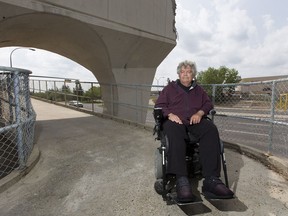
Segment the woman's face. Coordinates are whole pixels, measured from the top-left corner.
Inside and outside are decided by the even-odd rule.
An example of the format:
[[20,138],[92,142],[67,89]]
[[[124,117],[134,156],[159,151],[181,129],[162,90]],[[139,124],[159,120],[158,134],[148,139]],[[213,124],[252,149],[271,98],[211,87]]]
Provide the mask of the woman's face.
[[182,66],[182,67],[179,74],[179,79],[182,85],[183,84],[185,86],[190,86],[192,82],[193,79],[192,70],[190,66]]

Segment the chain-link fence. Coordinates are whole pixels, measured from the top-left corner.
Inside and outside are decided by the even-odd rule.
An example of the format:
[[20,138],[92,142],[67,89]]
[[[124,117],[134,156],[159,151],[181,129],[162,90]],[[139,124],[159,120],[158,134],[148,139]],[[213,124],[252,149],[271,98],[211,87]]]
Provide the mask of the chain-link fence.
[[[222,141],[238,144],[240,144],[254,148],[268,154],[275,155],[279,157],[287,158],[288,154],[288,79],[283,79],[281,80],[277,80],[257,82],[230,84],[224,84],[202,85],[212,100],[216,109],[217,113],[214,120],[219,130]],[[147,121],[154,122],[152,116],[147,118]],[[158,92],[163,89],[158,87]],[[153,99],[155,101],[157,97]]]
[[[79,109],[83,109],[92,111],[96,113],[102,113],[117,117],[121,116],[122,119],[129,120],[134,119],[134,121],[142,124],[146,122],[147,105],[143,106],[142,100],[149,101],[151,89],[151,85],[127,84],[111,84],[94,82],[80,81],[76,79],[69,78],[51,77],[36,76],[30,75],[30,92],[33,97],[40,97],[53,102],[66,106],[73,107]],[[102,93],[105,91],[106,94]]]
[[[288,79],[271,81],[231,84],[225,84],[203,85],[208,94],[214,102],[217,113],[215,118],[215,122],[219,129],[221,137],[224,141],[228,142],[241,144],[256,148],[266,153],[273,154],[282,157],[288,157],[288,118],[287,114],[288,102]],[[103,104],[102,95],[100,84],[96,82],[81,82],[78,80],[60,78],[53,80],[35,79],[30,75],[30,80],[31,92],[36,96],[41,96],[47,99],[69,106],[69,100],[79,100],[84,106],[79,108],[99,113],[105,112]],[[125,108],[115,113],[113,112],[108,114],[118,117],[119,112],[127,112],[130,116],[134,115],[137,123],[142,123],[144,118],[145,125],[154,126],[153,111],[154,103],[164,86],[159,86],[115,84],[104,84],[105,88],[110,92],[110,96],[106,100],[113,109],[114,105]],[[147,99],[147,106],[139,105],[139,103],[149,90],[150,95]],[[128,93],[118,97],[114,94],[117,91],[124,91]],[[135,101],[130,99],[135,97]],[[126,114],[121,113],[121,117]]]
[[21,170],[25,168],[26,163],[32,151],[34,142],[34,131],[36,116],[31,104],[29,90],[29,75],[30,71],[20,69],[12,68],[0,67],[0,144],[0,178],[2,178],[14,170],[17,169]]
[[267,81],[235,84],[211,85],[204,87],[213,99],[218,114],[215,120],[220,132],[222,139],[228,142],[237,143],[256,148],[269,154],[277,155],[281,157],[288,157],[288,118],[287,114],[288,102],[288,79],[284,79],[282,80]]

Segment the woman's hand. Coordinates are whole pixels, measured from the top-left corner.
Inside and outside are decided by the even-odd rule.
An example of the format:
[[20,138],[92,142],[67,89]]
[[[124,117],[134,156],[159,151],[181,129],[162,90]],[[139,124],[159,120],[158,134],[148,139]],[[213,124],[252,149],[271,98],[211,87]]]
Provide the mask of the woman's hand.
[[175,122],[179,124],[183,124],[181,120],[178,116],[173,114],[174,113],[170,113],[168,116],[168,119],[173,122]]
[[193,115],[192,116],[190,119],[190,124],[196,124],[200,122],[204,114],[204,111],[200,110],[198,112]]

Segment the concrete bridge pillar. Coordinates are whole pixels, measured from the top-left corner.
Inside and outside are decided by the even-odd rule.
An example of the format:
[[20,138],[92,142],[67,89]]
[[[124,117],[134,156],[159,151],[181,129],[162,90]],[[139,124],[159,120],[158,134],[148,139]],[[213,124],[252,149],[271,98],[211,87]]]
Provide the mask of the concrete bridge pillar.
[[[176,33],[174,23],[176,5],[174,0],[109,0],[105,1],[97,0],[84,1],[72,0],[48,0],[44,1],[38,0],[0,0],[0,47],[17,46],[33,47],[50,51],[66,57],[82,65],[92,72],[101,85],[105,107],[105,113],[133,121],[144,123],[146,116],[146,109],[135,109],[134,105],[140,107],[148,105],[150,92],[148,88],[141,92],[131,88],[124,87],[119,84],[123,83],[133,85],[138,84],[151,85],[158,66],[173,48],[176,44]],[[61,72],[65,78],[65,71]],[[131,105],[122,105],[127,103]]]

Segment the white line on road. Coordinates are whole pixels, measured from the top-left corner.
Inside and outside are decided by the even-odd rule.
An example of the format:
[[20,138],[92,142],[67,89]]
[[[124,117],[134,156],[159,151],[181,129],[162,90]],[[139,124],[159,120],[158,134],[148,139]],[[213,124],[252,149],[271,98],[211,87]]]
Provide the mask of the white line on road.
[[236,122],[235,124],[243,125],[256,126],[265,126],[270,127],[270,124],[267,123],[265,124],[258,123],[260,124],[254,123],[256,124],[250,123],[246,123]]
[[[249,113],[239,113],[238,111],[236,115],[234,112],[220,112],[220,111],[216,113],[219,115],[226,115],[228,117],[237,117],[241,118],[246,117],[255,117],[255,118],[257,117],[262,118],[271,119],[271,114],[265,114]],[[283,119],[287,119],[288,117],[286,114],[282,115],[279,115],[277,114],[273,116],[275,117],[273,118],[281,120]]]
[[242,131],[230,130],[224,130],[224,131],[237,133],[248,134],[262,136],[267,136],[267,137],[270,135],[266,134],[257,133],[247,132]]

